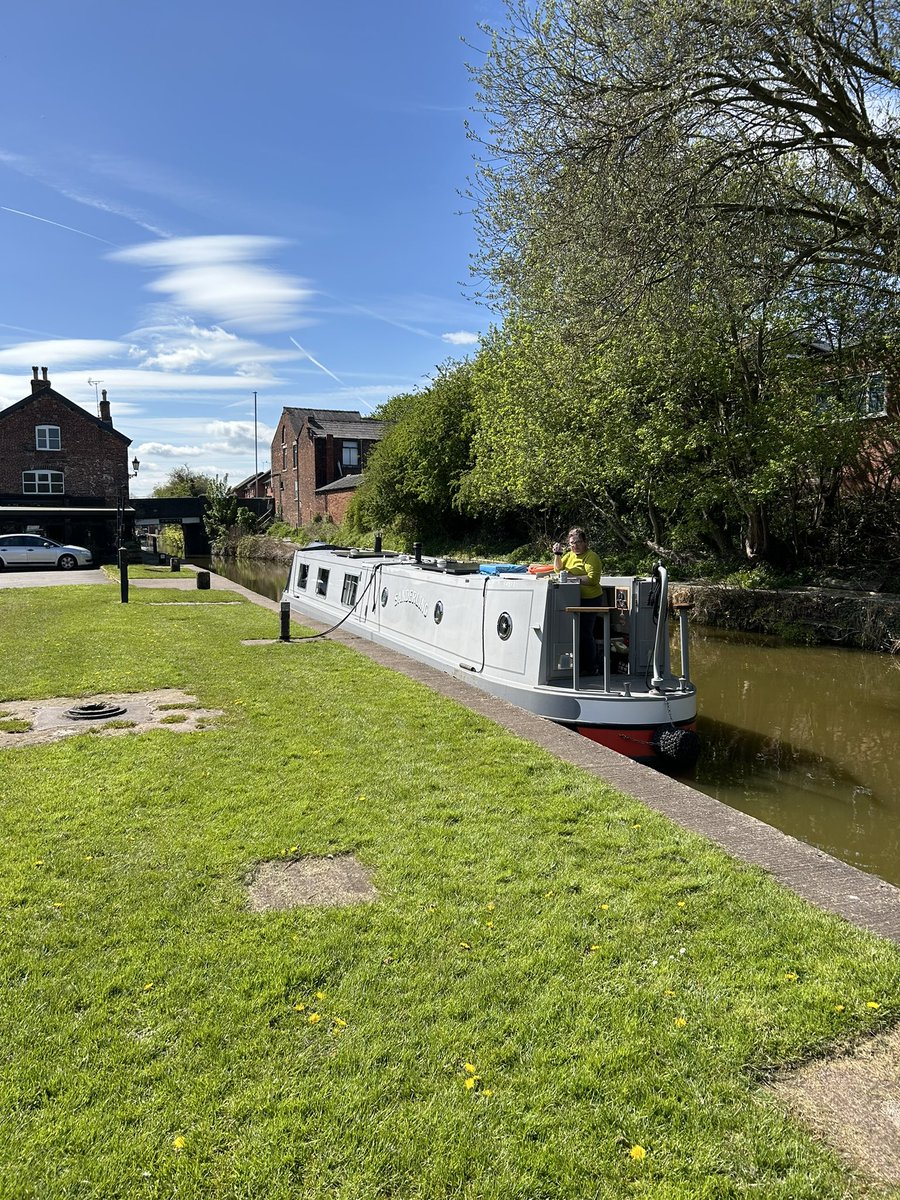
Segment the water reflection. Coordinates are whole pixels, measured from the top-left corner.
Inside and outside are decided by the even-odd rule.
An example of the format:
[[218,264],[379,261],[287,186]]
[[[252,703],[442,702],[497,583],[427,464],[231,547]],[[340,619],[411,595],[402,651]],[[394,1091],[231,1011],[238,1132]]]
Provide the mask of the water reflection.
[[767,639],[703,629],[692,636],[692,662],[702,716],[697,726],[704,743],[692,786],[882,877],[900,885],[900,765],[895,750],[900,734],[900,661],[884,656],[834,648],[785,647]]

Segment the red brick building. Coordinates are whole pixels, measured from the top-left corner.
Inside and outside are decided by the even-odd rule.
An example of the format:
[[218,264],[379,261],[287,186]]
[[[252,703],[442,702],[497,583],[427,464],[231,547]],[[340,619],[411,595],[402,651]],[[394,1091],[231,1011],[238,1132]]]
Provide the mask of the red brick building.
[[371,449],[387,432],[392,423],[365,417],[355,411],[284,408],[272,444],[271,486],[277,518],[296,526],[307,523],[317,515],[328,516],[337,523],[342,520],[353,491],[359,482]]
[[101,558],[109,556],[115,547],[118,517],[130,518],[128,449],[132,440],[113,427],[109,402],[104,389],[97,417],[52,388],[46,369],[34,367],[30,395],[0,411],[0,532],[35,531],[60,542],[85,545]]

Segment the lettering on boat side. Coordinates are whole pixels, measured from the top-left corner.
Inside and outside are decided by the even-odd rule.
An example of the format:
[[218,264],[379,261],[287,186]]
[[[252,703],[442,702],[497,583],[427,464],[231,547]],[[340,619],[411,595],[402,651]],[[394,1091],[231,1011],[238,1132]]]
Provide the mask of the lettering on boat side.
[[428,615],[427,605],[421,594],[414,590],[406,588],[395,594],[394,599],[394,605],[410,604],[417,608],[424,617]]

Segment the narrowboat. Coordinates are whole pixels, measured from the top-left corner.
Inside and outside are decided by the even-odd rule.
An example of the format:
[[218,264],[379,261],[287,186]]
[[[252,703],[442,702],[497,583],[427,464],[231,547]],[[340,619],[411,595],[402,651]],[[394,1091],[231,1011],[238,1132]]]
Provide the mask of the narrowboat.
[[282,600],[294,613],[373,641],[467,681],[530,712],[567,727],[626,756],[652,765],[686,770],[697,757],[696,690],[689,677],[687,609],[679,607],[680,645],[677,675],[670,662],[668,576],[660,563],[648,577],[602,576],[604,607],[596,609],[599,675],[583,675],[579,661],[580,588],[577,580],[547,568],[465,562],[422,556],[418,545],[412,555],[315,543],[296,550]]

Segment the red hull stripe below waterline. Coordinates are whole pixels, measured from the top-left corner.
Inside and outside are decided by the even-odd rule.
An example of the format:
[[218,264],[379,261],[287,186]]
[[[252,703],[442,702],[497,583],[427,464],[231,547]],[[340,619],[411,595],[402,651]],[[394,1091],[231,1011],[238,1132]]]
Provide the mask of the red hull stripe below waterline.
[[[653,759],[656,755],[652,743],[653,738],[659,732],[660,726],[630,728],[626,730],[604,727],[580,725],[574,727],[579,734],[603,745],[627,757],[645,760]],[[677,729],[695,730],[695,721],[688,721],[674,724]]]

